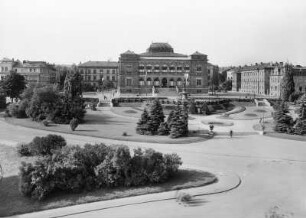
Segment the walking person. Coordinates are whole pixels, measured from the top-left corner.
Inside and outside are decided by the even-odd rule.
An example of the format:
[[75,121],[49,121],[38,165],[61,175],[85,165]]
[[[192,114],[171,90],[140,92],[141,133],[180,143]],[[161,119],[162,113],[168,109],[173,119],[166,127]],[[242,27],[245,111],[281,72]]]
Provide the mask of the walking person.
[[229,134],[232,139],[233,133],[233,132],[234,131],[230,130]]

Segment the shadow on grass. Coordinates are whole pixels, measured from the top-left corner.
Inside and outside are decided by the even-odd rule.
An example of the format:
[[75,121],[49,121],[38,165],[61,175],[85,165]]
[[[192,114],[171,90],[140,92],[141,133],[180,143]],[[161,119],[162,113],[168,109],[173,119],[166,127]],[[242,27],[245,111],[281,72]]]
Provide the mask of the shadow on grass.
[[[0,216],[8,216],[50,209],[86,203],[134,196],[182,189],[207,185],[214,183],[219,180],[212,173],[195,170],[185,169],[181,169],[176,176],[173,177],[164,183],[158,184],[154,184],[138,187],[124,187],[108,189],[98,189],[94,191],[84,191],[80,193],[70,193],[58,192],[51,195],[46,200],[40,201],[34,201],[27,197],[22,196],[18,189],[19,180],[18,176],[5,177],[0,184]],[[197,200],[189,206],[199,206],[206,202]]]

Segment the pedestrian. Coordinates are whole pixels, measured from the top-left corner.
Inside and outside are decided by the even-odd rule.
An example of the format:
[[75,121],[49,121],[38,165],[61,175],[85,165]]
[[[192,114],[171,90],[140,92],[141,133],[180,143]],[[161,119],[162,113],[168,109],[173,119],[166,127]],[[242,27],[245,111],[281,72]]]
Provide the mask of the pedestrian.
[[229,133],[231,138],[232,138],[233,134],[233,131],[231,129]]

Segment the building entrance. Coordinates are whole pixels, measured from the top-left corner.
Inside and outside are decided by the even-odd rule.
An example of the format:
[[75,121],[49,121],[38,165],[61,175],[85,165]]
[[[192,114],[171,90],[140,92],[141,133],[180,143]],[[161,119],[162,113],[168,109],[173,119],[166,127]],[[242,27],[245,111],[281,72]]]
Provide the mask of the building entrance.
[[162,87],[167,87],[167,78],[163,78],[162,81]]

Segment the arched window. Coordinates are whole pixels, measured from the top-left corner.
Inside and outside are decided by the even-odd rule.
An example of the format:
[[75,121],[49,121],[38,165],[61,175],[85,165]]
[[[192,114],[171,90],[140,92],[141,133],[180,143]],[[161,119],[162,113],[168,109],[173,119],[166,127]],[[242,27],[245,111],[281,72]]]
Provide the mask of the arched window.
[[163,65],[162,68],[163,71],[167,71],[168,70],[168,66],[167,65]]
[[183,79],[179,78],[177,80],[177,85],[180,86],[182,85],[182,80]]
[[173,78],[170,78],[169,83],[170,87],[176,86],[175,85],[175,83]]
[[160,84],[159,78],[155,78],[154,81],[154,86],[159,86]]
[[140,78],[139,80],[139,84],[140,86],[144,86],[145,84],[143,78]]
[[151,78],[147,78],[147,84],[148,86],[152,85],[152,81]]

